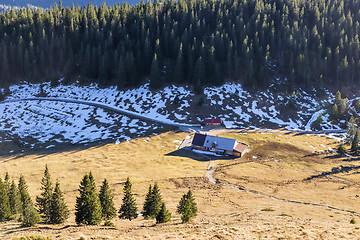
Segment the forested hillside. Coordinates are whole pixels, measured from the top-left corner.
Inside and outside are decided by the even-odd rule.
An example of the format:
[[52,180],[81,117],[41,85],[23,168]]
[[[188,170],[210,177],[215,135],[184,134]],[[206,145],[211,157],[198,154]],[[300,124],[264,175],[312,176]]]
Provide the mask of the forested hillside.
[[8,11],[0,14],[0,81],[3,86],[20,79],[37,81],[54,80],[64,75],[66,81],[72,81],[79,77],[80,82],[97,82],[104,85],[117,85],[121,87],[135,86],[145,77],[150,76],[151,87],[157,88],[166,82],[193,84],[198,93],[204,85],[220,84],[225,80],[235,80],[254,88],[267,86],[274,76],[285,77],[287,86],[297,85],[302,87],[337,86],[348,83],[358,83],[360,72],[360,46],[359,37],[360,1],[324,0],[293,1],[271,0],[180,0],[176,1],[152,2],[140,3],[133,7],[125,3],[120,5],[98,7],[91,4],[85,7],[65,8],[55,4],[53,8],[46,10],[38,9],[34,10],[26,9]]
[[[44,8],[48,8],[51,6],[53,6],[55,2],[57,3],[60,1],[56,0],[0,0],[0,5],[11,6],[24,7],[28,5],[30,5]],[[80,6],[84,6],[88,5],[89,2],[100,5],[104,2],[104,0],[90,0],[92,1],[86,0],[75,0],[77,1],[71,0],[65,0],[61,1],[63,6],[68,7],[66,6],[70,7],[74,4],[75,6],[79,5]],[[113,5],[120,2],[124,2],[123,1],[115,0],[107,0],[106,3],[108,5]],[[126,2],[130,4],[135,4],[140,2],[141,1],[133,0],[127,0]],[[1,6],[0,7],[1,10]]]

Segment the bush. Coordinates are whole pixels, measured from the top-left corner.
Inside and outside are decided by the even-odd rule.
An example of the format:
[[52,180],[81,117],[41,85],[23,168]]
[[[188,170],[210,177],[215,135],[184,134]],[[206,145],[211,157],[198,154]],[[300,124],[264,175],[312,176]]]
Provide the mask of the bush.
[[111,227],[115,227],[115,224],[110,221],[111,220],[107,220],[105,221],[103,226]]
[[350,221],[350,224],[355,224],[356,222],[354,218],[353,217]]

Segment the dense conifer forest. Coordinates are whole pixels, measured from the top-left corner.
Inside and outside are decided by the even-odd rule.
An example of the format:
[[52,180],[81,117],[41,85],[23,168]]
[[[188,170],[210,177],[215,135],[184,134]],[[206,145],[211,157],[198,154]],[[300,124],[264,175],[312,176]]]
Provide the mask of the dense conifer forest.
[[203,85],[217,85],[226,80],[238,81],[251,88],[267,87],[274,75],[286,79],[286,87],[299,86],[306,88],[358,83],[360,78],[360,46],[359,37],[360,1],[324,0],[301,0],[293,1],[271,0],[178,0],[180,1],[142,2],[134,6],[125,3],[112,6],[103,5],[99,7],[91,4],[85,7],[63,7],[61,2],[46,10],[39,8],[33,10],[26,8],[17,11],[13,9],[0,14],[0,85],[5,86],[18,80],[43,81],[52,80],[55,85],[57,79],[63,75],[65,83],[78,80],[82,83],[97,82],[102,85],[116,85],[122,88],[136,86],[145,78],[149,76],[152,88],[157,88],[166,83],[190,83],[199,93]]

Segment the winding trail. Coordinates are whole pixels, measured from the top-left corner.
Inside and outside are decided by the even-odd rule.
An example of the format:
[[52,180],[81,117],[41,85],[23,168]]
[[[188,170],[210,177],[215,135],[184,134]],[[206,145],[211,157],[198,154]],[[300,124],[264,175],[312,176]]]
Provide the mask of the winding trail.
[[200,125],[195,125],[175,123],[175,122],[168,120],[163,120],[155,118],[153,118],[131,111],[101,103],[97,102],[80,100],[68,98],[64,98],[42,97],[28,97],[30,98],[13,99],[2,101],[1,100],[0,104],[4,104],[8,103],[26,101],[53,101],[71,103],[82,104],[101,108],[131,117],[153,122],[159,123],[165,125],[176,127],[184,131],[191,128],[195,128],[195,129],[200,127]]
[[211,183],[216,184],[217,184],[229,187],[249,193],[274,200],[279,201],[290,203],[297,204],[312,206],[325,208],[329,209],[343,212],[352,214],[360,217],[360,213],[350,210],[342,209],[328,205],[326,205],[314,203],[299,201],[285,199],[272,196],[260,193],[256,191],[246,189],[243,187],[239,186],[235,184],[232,184],[221,181],[220,179],[214,178],[215,168],[215,164],[213,160],[210,160],[210,162],[205,175]]

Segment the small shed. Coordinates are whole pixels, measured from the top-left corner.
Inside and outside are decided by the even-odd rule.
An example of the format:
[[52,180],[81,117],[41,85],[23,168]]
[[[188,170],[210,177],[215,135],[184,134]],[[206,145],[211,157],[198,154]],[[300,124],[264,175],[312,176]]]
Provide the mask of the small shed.
[[204,119],[203,122],[204,125],[207,126],[218,126],[224,123],[223,122],[220,118],[207,118],[209,119]]

